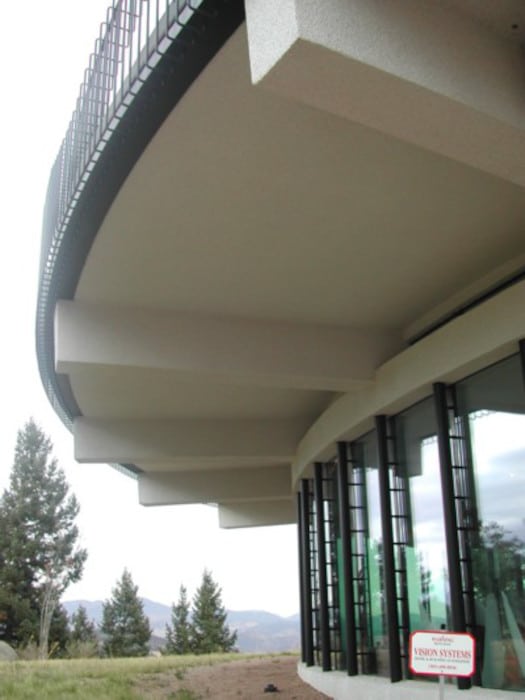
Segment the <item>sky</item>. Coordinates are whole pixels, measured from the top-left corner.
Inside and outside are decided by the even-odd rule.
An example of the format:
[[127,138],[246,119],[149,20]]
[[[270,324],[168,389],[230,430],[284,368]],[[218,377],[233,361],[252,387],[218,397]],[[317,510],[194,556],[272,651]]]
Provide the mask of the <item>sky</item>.
[[191,596],[199,584],[204,567],[209,568],[222,589],[224,605],[231,610],[259,609],[283,615],[298,613],[297,535],[295,526],[220,531],[216,510],[207,506],[185,506],[154,508],[139,507],[136,482],[106,465],[78,465],[73,458],[73,439],[52,410],[41,385],[36,362],[34,332],[41,225],[48,176],[71,117],[82,78],[110,0],[27,0],[22,3],[6,3],[1,7],[4,31],[0,47],[2,71],[2,107],[0,111],[1,167],[0,217],[2,241],[0,297],[2,323],[0,425],[0,489],[7,487],[17,433],[31,415],[54,443],[54,453],[82,507],[77,521],[81,532],[81,544],[90,552],[82,580],[68,588],[63,599],[106,600],[125,566],[130,570],[140,595],[167,604],[177,599],[180,584],[184,584]]

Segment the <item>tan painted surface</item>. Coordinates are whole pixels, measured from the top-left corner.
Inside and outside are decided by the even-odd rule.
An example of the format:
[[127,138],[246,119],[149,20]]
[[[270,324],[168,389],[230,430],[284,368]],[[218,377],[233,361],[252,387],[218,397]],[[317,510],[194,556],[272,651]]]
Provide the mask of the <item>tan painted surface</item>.
[[296,522],[296,506],[294,500],[276,500],[274,501],[265,501],[244,503],[224,504],[218,504],[219,524],[221,528],[230,529],[250,527],[265,526],[281,524],[291,524]]
[[430,0],[354,0],[347,2],[316,3],[309,0],[288,0],[295,7],[276,23],[272,5],[263,13],[260,0],[249,0],[247,8],[252,76],[255,81],[287,97],[349,119],[476,167],[521,185],[525,185],[525,159],[523,155],[525,98],[523,73],[525,64],[522,45],[524,29],[518,27],[515,38],[502,23],[516,23],[523,11],[518,2],[514,3],[515,11],[504,13],[492,24],[482,21],[476,12],[461,11],[451,3],[437,3]]
[[[231,526],[290,518],[289,509],[293,480],[307,472],[310,461],[326,455],[335,440],[367,429],[375,412],[397,410],[428,392],[433,380],[452,380],[514,350],[523,335],[523,283],[406,350],[403,342],[523,267],[525,260],[525,64],[507,20],[523,10],[511,0],[491,9],[488,3],[420,0],[335,0],[329,4],[311,0],[247,0],[249,48],[245,26],[235,33],[166,120],[123,185],[103,223],[82,272],[74,301],[59,305],[56,320],[56,371],[67,373],[83,416],[75,425],[76,456],[83,461],[118,460],[134,463],[146,472],[138,484],[142,503],[219,502],[222,522]],[[250,61],[259,86],[251,84]]]
[[301,442],[293,468],[294,480],[298,479],[314,460],[332,455],[336,440],[357,437],[373,427],[373,416],[383,413],[394,413],[431,394],[433,383],[439,381],[452,382],[508,355],[518,352],[518,341],[525,336],[525,282],[521,282],[455,320],[396,356],[377,371],[375,386],[355,394],[346,394],[332,404],[313,425]]

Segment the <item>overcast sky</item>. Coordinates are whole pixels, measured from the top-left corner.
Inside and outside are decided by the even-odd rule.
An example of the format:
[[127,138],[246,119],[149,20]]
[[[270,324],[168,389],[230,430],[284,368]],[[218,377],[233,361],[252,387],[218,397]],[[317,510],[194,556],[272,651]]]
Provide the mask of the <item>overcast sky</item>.
[[72,113],[84,71],[110,0],[26,0],[2,5],[3,34],[0,51],[2,69],[1,152],[0,168],[2,196],[0,210],[2,245],[0,291],[2,329],[0,423],[0,488],[7,486],[17,431],[32,415],[53,441],[57,458],[81,504],[80,525],[83,545],[90,551],[83,580],[68,589],[64,599],[106,599],[125,566],[129,568],[141,595],[169,604],[177,597],[180,584],[185,583],[191,595],[198,584],[204,567],[210,568],[223,590],[223,602],[230,609],[263,609],[288,616],[298,611],[296,529],[292,526],[229,531],[219,530],[216,511],[206,506],[167,507],[146,509],[138,505],[137,483],[105,465],[79,465],[74,462],[72,438],[48,405],[38,374],[34,346],[34,333],[37,275],[43,206],[49,173]]

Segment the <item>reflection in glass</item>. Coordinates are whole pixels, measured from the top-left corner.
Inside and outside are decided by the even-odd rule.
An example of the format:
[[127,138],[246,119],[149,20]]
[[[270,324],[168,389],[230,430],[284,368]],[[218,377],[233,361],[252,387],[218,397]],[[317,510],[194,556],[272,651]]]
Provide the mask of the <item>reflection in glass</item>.
[[498,442],[510,429],[515,436],[525,436],[525,416],[499,413],[472,414],[470,418],[480,521],[479,542],[473,554],[476,600],[476,613],[478,625],[484,628],[482,683],[487,687],[525,690],[525,603],[523,589],[525,542],[524,508],[525,478],[525,440],[523,440],[520,459],[519,452],[506,452],[507,444]]
[[462,382],[457,386],[459,409],[467,417],[471,436],[472,456],[477,497],[479,528],[473,540],[472,550],[476,621],[482,662],[481,681],[483,686],[525,692],[525,609],[524,586],[525,526],[525,401],[518,358],[514,356]]
[[439,629],[442,624],[448,627],[448,588],[444,523],[435,417],[433,402],[430,397],[397,416],[395,420],[398,452],[398,475],[406,480],[407,500],[407,544],[405,552],[406,579],[410,630]]
[[[367,603],[369,623],[366,627],[366,640],[364,634],[361,640],[363,647],[366,643],[370,660],[368,672],[389,676],[389,653],[384,590],[382,537],[376,435],[375,431],[366,435],[353,445],[357,459],[356,469],[356,479],[364,485],[364,499],[367,506],[366,510],[364,547],[367,570],[367,587],[369,594]],[[362,589],[355,591],[358,600],[365,593]]]

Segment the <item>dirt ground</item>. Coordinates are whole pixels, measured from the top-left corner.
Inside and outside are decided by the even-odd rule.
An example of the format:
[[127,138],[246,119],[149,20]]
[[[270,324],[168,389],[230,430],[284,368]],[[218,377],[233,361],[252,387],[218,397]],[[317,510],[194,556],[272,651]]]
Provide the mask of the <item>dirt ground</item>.
[[[302,682],[297,675],[297,658],[292,656],[277,656],[241,660],[210,666],[203,666],[186,669],[179,679],[173,674],[157,675],[153,678],[143,677],[135,688],[145,698],[157,700],[187,698],[193,700],[206,700],[210,698],[216,700],[270,700],[274,698],[281,700],[327,700],[327,696],[316,691]],[[270,683],[277,688],[277,692],[263,692]],[[183,695],[182,690],[192,691]]]

